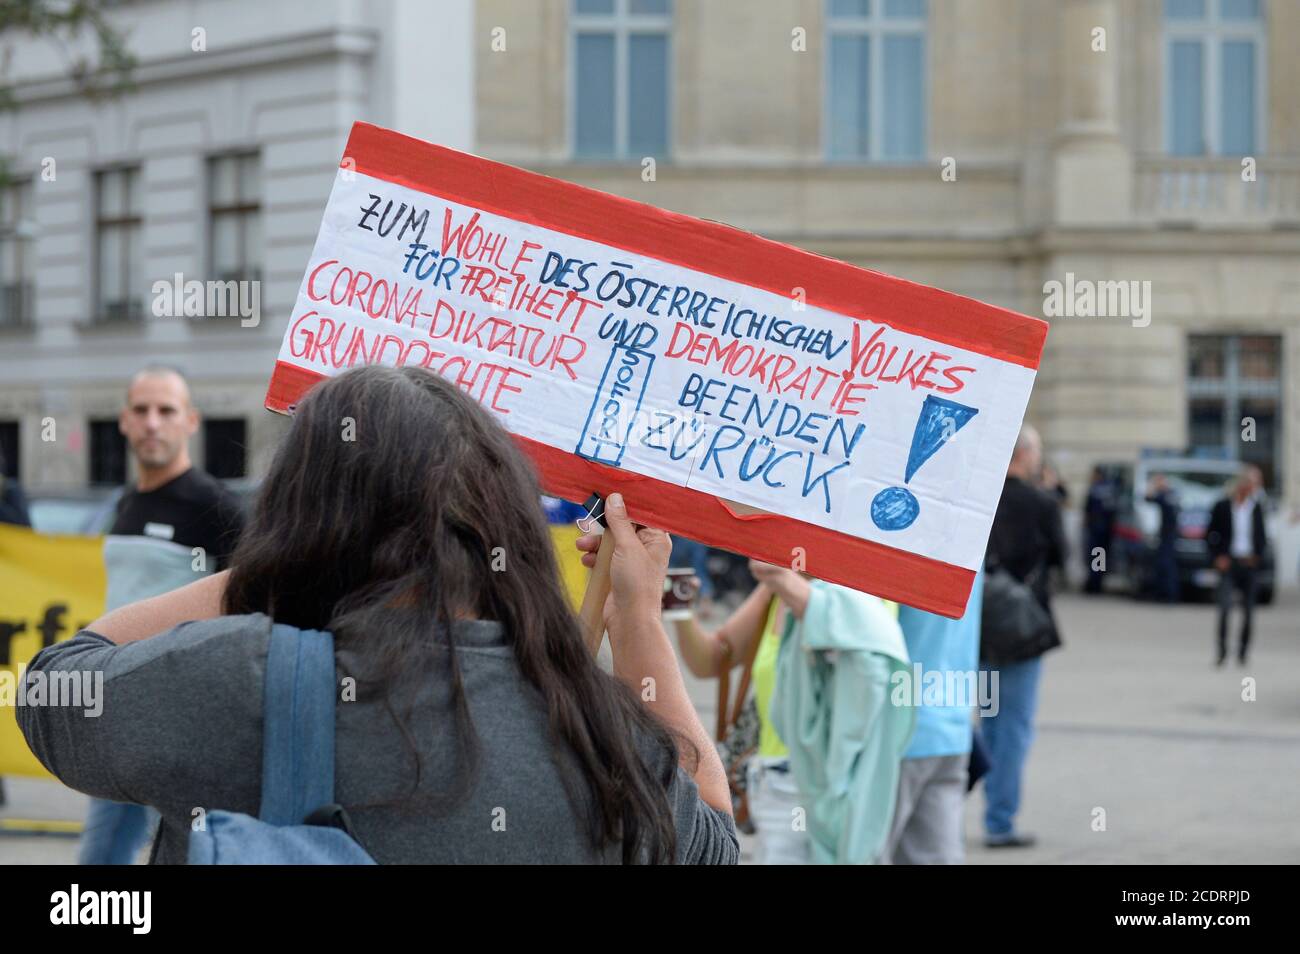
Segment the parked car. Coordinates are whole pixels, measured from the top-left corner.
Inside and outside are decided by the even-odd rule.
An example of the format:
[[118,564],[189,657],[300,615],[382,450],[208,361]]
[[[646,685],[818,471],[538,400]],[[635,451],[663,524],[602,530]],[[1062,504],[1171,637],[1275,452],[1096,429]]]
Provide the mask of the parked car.
[[[1184,595],[1206,595],[1217,589],[1219,573],[1213,568],[1205,538],[1211,510],[1216,501],[1225,496],[1241,465],[1234,461],[1169,456],[1142,458],[1134,462],[1100,463],[1104,473],[1119,486],[1117,514],[1107,579],[1120,581],[1121,587],[1135,595],[1147,595],[1154,587],[1154,558],[1158,540],[1160,514],[1158,506],[1145,500],[1150,477],[1155,474],[1164,474],[1179,504],[1179,533],[1175,548],[1180,583]],[[1257,599],[1262,605],[1272,602],[1275,586],[1275,561],[1272,544],[1276,534],[1271,527],[1269,549],[1262,561],[1257,578]],[[1276,523],[1266,509],[1266,520]]]

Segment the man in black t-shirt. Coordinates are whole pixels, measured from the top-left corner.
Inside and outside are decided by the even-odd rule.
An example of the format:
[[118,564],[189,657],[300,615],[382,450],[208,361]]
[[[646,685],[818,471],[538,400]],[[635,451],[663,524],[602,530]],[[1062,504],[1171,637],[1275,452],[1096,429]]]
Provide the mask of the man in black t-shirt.
[[212,571],[227,567],[242,524],[242,514],[238,500],[215,478],[192,467],[153,490],[142,490],[137,486],[127,490],[117,504],[115,520],[109,532],[113,535],[139,535],[173,542],[188,548],[201,547]]
[[[129,387],[126,404],[119,417],[119,429],[126,438],[137,464],[137,478],[120,499],[105,550],[109,610],[126,602],[158,595],[227,565],[243,522],[239,501],[214,478],[192,467],[187,441],[197,430],[199,419],[184,376],[176,369],[152,365],[135,375]],[[130,864],[157,821],[144,807],[92,798],[80,849],[80,864]],[[152,546],[142,541],[110,539],[137,537],[158,541],[163,545]]]
[[178,370],[151,366],[134,376],[118,425],[127,440],[139,467],[136,483],[119,500],[111,535],[139,535],[164,540],[189,548],[202,547],[211,570],[225,565],[234,547],[243,520],[238,500],[214,478],[193,467],[187,446],[199,423],[199,414],[192,404],[187,382]]

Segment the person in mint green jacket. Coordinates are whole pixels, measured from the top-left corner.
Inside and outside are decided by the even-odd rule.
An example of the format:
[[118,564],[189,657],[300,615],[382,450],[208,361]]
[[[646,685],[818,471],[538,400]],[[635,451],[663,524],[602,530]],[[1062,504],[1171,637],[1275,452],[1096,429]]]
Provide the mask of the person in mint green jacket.
[[891,703],[892,679],[910,669],[907,647],[892,608],[877,597],[803,576],[786,568],[751,563],[751,569],[789,608],[777,662],[777,675],[770,713],[776,731],[789,748],[790,768],[803,803],[813,863],[869,864],[878,861],[890,832],[902,758],[915,726],[915,709]]

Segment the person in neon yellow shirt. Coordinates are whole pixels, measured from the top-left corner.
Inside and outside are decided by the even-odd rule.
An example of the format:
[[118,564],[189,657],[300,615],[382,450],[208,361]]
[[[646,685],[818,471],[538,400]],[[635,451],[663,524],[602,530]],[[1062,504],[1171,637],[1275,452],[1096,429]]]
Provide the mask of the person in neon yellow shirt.
[[777,661],[781,643],[781,631],[777,626],[778,618],[785,618],[780,600],[771,599],[755,657],[752,673],[754,696],[760,727],[758,754],[761,758],[780,758],[788,755],[788,749],[777,733],[770,719],[771,700],[775,688]]
[[[816,581],[790,570],[751,560],[750,568],[760,583],[716,632],[705,632],[693,617],[676,622],[683,659],[693,674],[706,679],[752,660],[752,698],[746,703],[757,711],[758,740],[731,744],[733,757],[754,750],[743,773],[750,814],[760,831],[754,859],[760,863],[869,862],[877,859],[891,820],[899,758],[911,732],[913,716],[889,707],[863,708],[860,724],[848,725],[853,706],[837,708],[835,713],[821,712],[816,698],[829,697],[838,675],[827,683],[822,665],[823,688],[814,691],[799,661],[810,652],[823,649],[852,653],[855,661],[870,659],[871,686],[859,686],[865,700],[872,688],[883,698],[889,673],[907,663],[906,649],[898,629],[896,605],[865,594]],[[867,771],[855,770],[853,778],[836,780],[834,786],[852,794],[848,799],[829,799],[817,780],[836,762],[844,743],[878,752],[877,766]],[[812,728],[814,737],[839,740],[825,745],[800,743],[799,752],[791,753],[776,726],[783,724]],[[791,811],[811,808],[808,833],[791,826]],[[859,667],[846,660],[842,681],[851,679]],[[784,717],[773,718],[773,699],[782,700]],[[788,686],[778,687],[778,669],[785,670]],[[847,762],[866,764],[855,757]]]
[[[721,725],[724,758],[736,803],[737,824],[742,830],[753,831],[752,825],[782,810],[780,795],[770,798],[772,782],[789,782],[770,773],[750,779],[750,768],[768,764],[778,765],[788,758],[786,748],[771,724],[768,711],[775,682],[776,662],[780,644],[779,625],[785,614],[771,590],[760,583],[716,631],[702,629],[694,615],[673,620],[683,660],[687,668],[698,678],[719,678],[724,673],[751,663],[749,690],[734,724],[729,719],[737,713],[730,699],[719,699],[729,723]],[[759,863],[781,859],[765,856],[771,840],[760,835],[756,852]]]

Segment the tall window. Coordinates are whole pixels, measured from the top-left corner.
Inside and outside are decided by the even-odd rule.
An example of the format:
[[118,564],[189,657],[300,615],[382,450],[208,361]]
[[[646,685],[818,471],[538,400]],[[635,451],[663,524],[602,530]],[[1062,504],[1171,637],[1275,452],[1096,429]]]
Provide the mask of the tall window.
[[1254,155],[1263,147],[1262,127],[1264,88],[1265,25],[1261,0],[1164,0],[1166,150],[1173,156],[1235,156]]
[[126,481],[127,469],[127,451],[126,440],[119,429],[119,421],[115,418],[90,421],[89,483],[93,485],[121,485]]
[[917,161],[926,158],[925,44],[927,0],[829,0],[828,14],[827,106],[827,148],[831,160]]
[[260,280],[262,253],[259,159],[256,153],[219,156],[210,159],[208,167],[210,232],[209,239],[211,277],[220,281]]
[[32,187],[29,181],[10,182],[0,190],[0,328],[25,327],[33,322],[35,261],[34,248],[35,227],[32,218]]
[[142,224],[143,197],[140,186],[140,171],[137,167],[101,171],[97,177],[97,321],[135,320],[143,317]]
[[205,418],[203,422],[204,457],[204,469],[215,478],[237,478],[246,476],[246,421],[242,418]]
[[1279,488],[1282,444],[1282,338],[1269,335],[1193,335],[1188,338],[1189,442],[1193,451],[1207,451],[1258,465],[1263,472],[1267,487]]
[[663,157],[669,150],[669,88],[672,11],[671,0],[573,0],[572,36],[572,120],[574,156],[583,159],[636,159],[646,156]]

